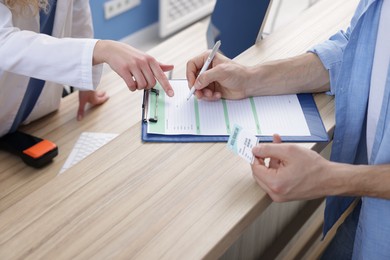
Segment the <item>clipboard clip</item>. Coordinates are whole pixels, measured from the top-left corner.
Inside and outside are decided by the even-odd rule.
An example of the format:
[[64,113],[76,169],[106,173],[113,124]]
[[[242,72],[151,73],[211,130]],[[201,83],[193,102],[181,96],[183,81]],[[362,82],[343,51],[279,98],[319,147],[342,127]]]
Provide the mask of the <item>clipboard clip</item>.
[[[143,120],[144,122],[148,122],[157,123],[158,121],[158,112],[157,114],[158,108],[158,102],[159,90],[157,89],[152,88],[152,89],[144,91],[143,113]],[[154,112],[154,116],[148,118],[149,100],[149,99],[152,95],[153,93],[156,98],[155,97]]]

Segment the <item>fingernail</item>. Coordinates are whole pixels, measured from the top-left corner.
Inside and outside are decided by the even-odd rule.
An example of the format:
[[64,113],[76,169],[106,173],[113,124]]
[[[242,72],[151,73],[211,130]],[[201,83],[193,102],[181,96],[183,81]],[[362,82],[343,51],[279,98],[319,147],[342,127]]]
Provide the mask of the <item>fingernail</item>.
[[77,120],[80,121],[81,121],[83,117],[81,116],[83,115],[78,115]]
[[201,83],[200,85],[199,81],[196,81],[194,86],[196,90],[197,89],[200,89],[201,87]]
[[169,90],[168,92],[168,96],[172,97],[174,95],[174,91],[173,90]]

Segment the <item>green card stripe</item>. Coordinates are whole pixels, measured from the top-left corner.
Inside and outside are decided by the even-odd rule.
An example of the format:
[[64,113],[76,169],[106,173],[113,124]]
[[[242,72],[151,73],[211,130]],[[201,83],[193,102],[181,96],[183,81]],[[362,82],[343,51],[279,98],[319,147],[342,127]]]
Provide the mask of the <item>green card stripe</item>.
[[260,135],[261,135],[261,131],[260,124],[258,118],[258,116],[255,104],[253,97],[248,98],[250,99],[251,106],[255,121],[257,130],[257,134]]

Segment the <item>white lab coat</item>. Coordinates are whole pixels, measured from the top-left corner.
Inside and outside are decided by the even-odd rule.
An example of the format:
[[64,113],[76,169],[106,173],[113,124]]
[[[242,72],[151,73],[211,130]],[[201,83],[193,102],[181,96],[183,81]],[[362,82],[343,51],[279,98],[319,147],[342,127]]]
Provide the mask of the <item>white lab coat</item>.
[[46,80],[46,84],[32,112],[24,123],[30,122],[58,109],[60,104],[63,85],[69,85],[80,89],[91,90],[97,86],[101,77],[102,66],[92,66],[93,50],[97,40],[91,38],[93,34],[89,0],[58,0],[53,30],[53,37],[37,33],[39,29],[39,13],[34,16],[33,11],[29,9],[22,13],[18,13],[10,9],[4,4],[4,0],[0,0],[0,137],[9,131],[24,96],[30,77]]

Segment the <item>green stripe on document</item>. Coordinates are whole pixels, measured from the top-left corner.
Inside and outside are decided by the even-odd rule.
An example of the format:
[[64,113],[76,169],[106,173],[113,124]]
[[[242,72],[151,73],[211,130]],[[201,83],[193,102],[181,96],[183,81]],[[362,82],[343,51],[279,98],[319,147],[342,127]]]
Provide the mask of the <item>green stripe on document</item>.
[[257,130],[257,134],[260,135],[261,133],[260,124],[258,118],[258,116],[256,108],[253,97],[248,98],[250,99],[251,106],[255,121]]
[[196,130],[197,134],[200,134],[201,133],[200,128],[200,123],[199,108],[198,101],[194,96],[194,106],[195,110],[196,122]]
[[224,110],[224,114],[226,126],[227,135],[228,134],[230,135],[231,132],[230,125],[229,117],[228,112],[226,101],[227,100],[222,100],[222,102]]

